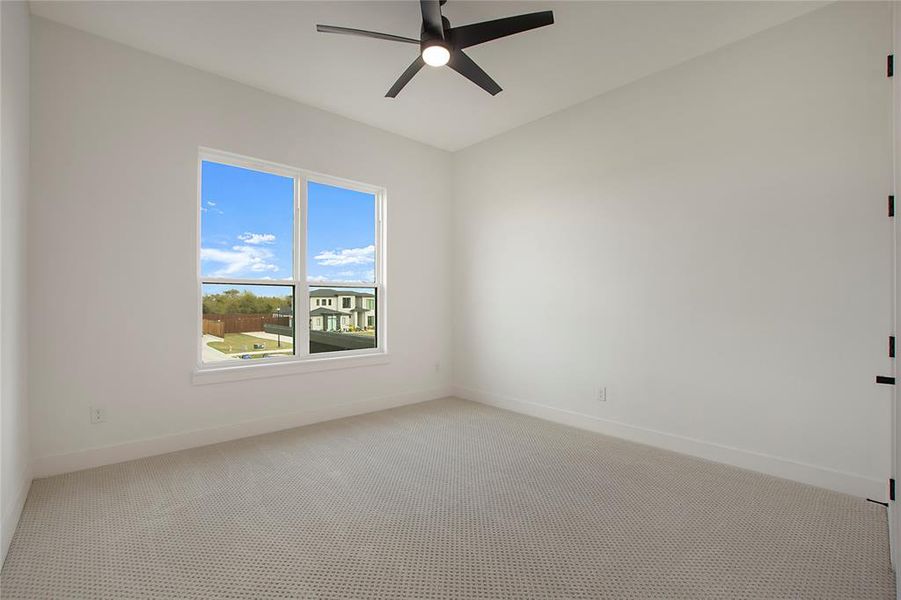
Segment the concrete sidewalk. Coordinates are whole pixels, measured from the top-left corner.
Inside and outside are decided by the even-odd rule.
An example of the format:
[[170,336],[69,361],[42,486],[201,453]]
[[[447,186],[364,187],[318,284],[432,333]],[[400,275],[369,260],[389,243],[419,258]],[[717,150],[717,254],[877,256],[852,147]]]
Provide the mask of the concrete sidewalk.
[[244,332],[244,335],[252,336],[261,338],[273,341],[278,341],[279,337],[280,337],[282,344],[287,343],[293,345],[293,337],[283,335],[279,336],[275,334],[262,331],[255,331],[253,332]]
[[223,338],[207,334],[202,335],[202,362],[216,362],[230,359],[229,355],[228,355],[209,346],[209,342],[222,342]]

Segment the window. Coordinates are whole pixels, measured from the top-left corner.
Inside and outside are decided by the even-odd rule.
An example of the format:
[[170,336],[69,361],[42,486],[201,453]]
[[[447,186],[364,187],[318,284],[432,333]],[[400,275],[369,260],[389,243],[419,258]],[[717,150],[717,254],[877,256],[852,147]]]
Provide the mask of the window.
[[[326,308],[311,311],[309,326],[309,351],[312,354],[377,348],[376,319],[368,319],[375,311],[377,260],[377,234],[378,196],[374,193],[311,181],[307,185],[307,281],[318,286],[310,289],[310,298],[326,298]],[[358,300],[367,298],[374,301],[367,311]]]
[[202,362],[220,362],[235,359],[246,360],[293,356],[293,318],[294,286],[274,285],[240,285],[203,283]]
[[201,367],[288,362],[306,361],[321,353],[368,354],[384,352],[384,329],[376,315],[384,292],[381,282],[382,258],[381,207],[385,193],[379,188],[312,174],[296,169],[211,151],[201,151],[199,170],[200,232],[199,241],[200,335],[199,362]]

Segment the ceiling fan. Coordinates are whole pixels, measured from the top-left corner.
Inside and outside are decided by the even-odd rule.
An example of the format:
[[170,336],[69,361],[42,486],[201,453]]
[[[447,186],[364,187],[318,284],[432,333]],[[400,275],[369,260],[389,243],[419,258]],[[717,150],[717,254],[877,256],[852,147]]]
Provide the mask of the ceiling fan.
[[425,64],[435,67],[447,65],[486,91],[493,96],[503,89],[465,53],[463,49],[504,37],[552,24],[554,20],[552,11],[537,12],[455,27],[451,27],[448,19],[441,14],[441,8],[448,0],[420,0],[422,23],[420,39],[416,39],[378,32],[326,25],[317,25],[317,32],[343,34],[420,45],[420,54],[402,74],[385,95],[393,99]]

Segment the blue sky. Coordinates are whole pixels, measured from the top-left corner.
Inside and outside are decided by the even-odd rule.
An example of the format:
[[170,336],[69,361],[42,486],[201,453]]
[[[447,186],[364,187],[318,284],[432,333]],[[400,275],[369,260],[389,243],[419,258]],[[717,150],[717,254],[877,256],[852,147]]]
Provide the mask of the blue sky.
[[[292,278],[293,230],[293,179],[212,162],[204,161],[202,166],[201,211],[201,274],[206,277],[272,280]],[[308,241],[307,272],[309,281],[335,280],[349,282],[372,282],[374,273],[375,215],[375,199],[373,195],[311,182],[308,188]]]
[[310,182],[308,188],[307,280],[311,282],[325,280],[355,282],[374,282],[375,236],[375,197],[371,194]]

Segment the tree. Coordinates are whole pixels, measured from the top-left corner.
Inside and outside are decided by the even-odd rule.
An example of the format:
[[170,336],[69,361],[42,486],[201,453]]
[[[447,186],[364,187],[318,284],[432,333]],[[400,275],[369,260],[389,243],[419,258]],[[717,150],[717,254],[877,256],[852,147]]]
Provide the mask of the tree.
[[202,308],[204,314],[273,314],[280,308],[289,310],[292,302],[290,296],[258,296],[249,290],[241,291],[234,289],[230,289],[223,292],[214,294],[204,294]]

